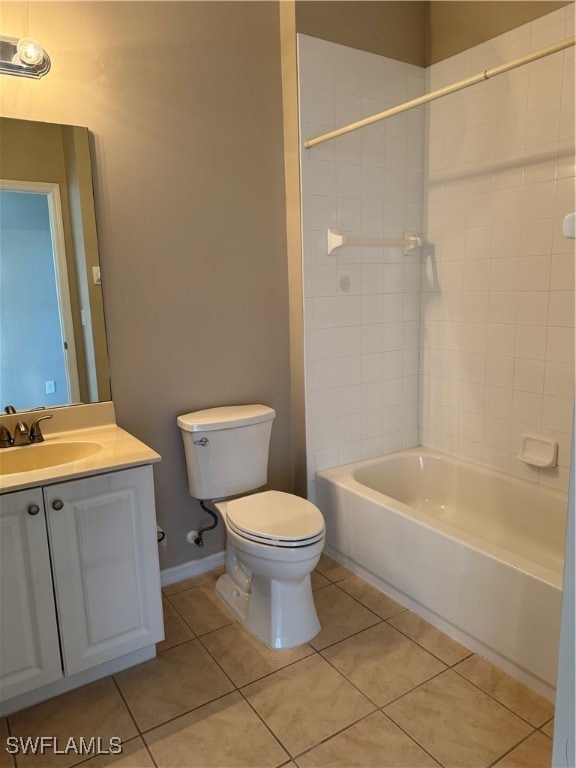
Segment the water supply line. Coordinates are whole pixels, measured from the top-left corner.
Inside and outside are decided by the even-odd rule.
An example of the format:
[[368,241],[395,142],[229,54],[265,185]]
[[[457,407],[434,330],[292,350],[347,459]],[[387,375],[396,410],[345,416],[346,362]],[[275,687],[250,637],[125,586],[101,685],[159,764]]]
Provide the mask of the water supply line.
[[519,58],[485,70],[477,74],[431,92],[366,118],[314,138],[304,141],[304,147],[309,149],[319,144],[371,124],[388,118],[489,79],[544,57],[576,45],[576,37],[571,37],[545,48]]
[[199,500],[200,505],[202,509],[206,512],[212,517],[214,522],[211,525],[202,527],[199,530],[197,535],[194,539],[194,543],[199,547],[204,547],[203,534],[208,531],[213,530],[218,524],[218,518],[215,512],[210,509],[203,500]]

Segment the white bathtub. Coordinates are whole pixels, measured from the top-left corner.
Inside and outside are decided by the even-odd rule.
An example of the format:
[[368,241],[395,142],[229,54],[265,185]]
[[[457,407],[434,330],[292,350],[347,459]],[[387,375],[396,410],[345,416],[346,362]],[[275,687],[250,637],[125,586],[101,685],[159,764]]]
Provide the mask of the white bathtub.
[[328,553],[433,624],[553,702],[556,677],[567,501],[565,494],[421,447],[317,473],[317,502],[326,519]]

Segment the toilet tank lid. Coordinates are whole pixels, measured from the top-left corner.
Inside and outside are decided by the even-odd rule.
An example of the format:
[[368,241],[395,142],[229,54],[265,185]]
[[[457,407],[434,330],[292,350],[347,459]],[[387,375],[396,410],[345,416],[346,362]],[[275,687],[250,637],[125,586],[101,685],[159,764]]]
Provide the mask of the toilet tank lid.
[[202,432],[234,428],[270,420],[276,416],[274,409],[263,405],[255,404],[251,405],[225,406],[206,409],[185,414],[178,416],[177,423],[181,429],[193,432]]

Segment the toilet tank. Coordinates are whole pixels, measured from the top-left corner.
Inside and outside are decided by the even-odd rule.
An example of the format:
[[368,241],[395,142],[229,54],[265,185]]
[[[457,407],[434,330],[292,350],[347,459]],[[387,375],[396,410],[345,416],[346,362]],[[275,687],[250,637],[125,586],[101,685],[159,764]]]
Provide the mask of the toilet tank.
[[242,405],[211,408],[180,415],[176,421],[182,431],[187,467],[190,494],[199,500],[220,499],[254,490],[264,485],[267,481],[268,453],[272,422],[276,414],[273,409],[262,405]]

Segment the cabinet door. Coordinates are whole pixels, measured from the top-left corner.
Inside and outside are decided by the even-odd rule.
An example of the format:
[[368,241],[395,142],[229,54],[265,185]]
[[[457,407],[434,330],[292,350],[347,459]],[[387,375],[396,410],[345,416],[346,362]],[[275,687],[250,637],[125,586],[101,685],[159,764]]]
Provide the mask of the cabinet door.
[[42,494],[40,488],[0,496],[0,691],[2,701],[62,678],[62,670],[45,518]]
[[50,486],[44,489],[53,560],[53,570],[63,652],[64,668],[68,676],[159,641],[163,638],[163,629],[152,471],[150,465]]

